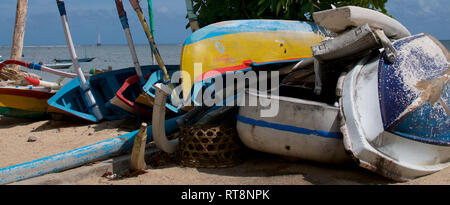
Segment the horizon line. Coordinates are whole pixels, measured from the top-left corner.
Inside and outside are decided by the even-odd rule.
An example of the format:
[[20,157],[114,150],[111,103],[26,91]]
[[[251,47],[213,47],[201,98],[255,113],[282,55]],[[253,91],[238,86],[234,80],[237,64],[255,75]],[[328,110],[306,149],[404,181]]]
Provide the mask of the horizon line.
[[[35,45],[23,45],[23,47],[51,47],[67,47],[67,45],[65,44],[59,44],[47,45],[41,44],[43,45],[37,44]],[[116,46],[121,45],[119,46],[125,45],[123,46],[128,46],[128,44],[102,44],[98,47],[105,46]],[[183,45],[183,43],[160,43],[157,45]],[[80,46],[97,46],[97,44],[77,44],[79,45],[75,45],[75,47]],[[147,45],[151,46],[148,44],[142,43],[138,43],[133,45]],[[13,45],[0,45],[0,47],[10,47]]]

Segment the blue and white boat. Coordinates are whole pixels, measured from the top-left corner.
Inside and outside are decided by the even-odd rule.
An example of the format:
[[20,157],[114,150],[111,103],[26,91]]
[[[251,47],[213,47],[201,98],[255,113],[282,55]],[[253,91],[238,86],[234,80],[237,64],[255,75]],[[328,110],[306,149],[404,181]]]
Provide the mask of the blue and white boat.
[[[137,74],[134,67],[119,69],[90,76],[88,80],[90,89],[105,120],[113,120],[122,118],[128,116],[132,116],[130,113],[110,103],[110,100],[115,97],[117,92],[125,81],[125,80]],[[60,113],[80,118],[92,122],[97,122],[99,121],[90,110],[86,99],[80,86],[78,79],[75,78],[63,86],[53,97],[48,100],[49,108],[49,112]],[[141,66],[144,75],[148,75],[160,69],[159,66]],[[138,91],[132,96],[139,96],[140,91]]]
[[436,172],[450,166],[450,122],[448,106],[450,101],[449,76],[449,54],[447,50],[438,40],[427,34],[419,34],[395,41],[393,45],[397,54],[397,60],[393,63],[388,62],[383,55],[371,59],[368,63],[355,67],[345,78],[342,89],[341,111],[343,124],[341,128],[344,138],[345,149],[358,161],[360,166],[396,180],[405,181]]

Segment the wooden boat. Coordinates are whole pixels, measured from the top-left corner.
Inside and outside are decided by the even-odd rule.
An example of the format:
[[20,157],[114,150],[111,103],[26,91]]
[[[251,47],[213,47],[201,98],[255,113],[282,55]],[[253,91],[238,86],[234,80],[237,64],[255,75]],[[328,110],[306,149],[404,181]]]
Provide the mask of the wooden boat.
[[450,87],[448,83],[450,74],[449,65],[450,60],[448,51],[438,40],[426,34],[420,34],[409,37],[403,38],[393,43],[398,59],[392,64],[382,55],[373,58],[366,63],[360,63],[347,74],[343,82],[342,90],[341,109],[343,124],[341,130],[344,136],[344,148],[358,161],[360,166],[396,180],[405,181],[436,172],[450,166],[450,125],[448,105],[450,101]]
[[74,64],[72,63],[58,63],[54,64],[47,64],[44,66],[50,67],[48,68],[59,69],[65,69],[69,68]]
[[[133,67],[125,68],[126,69],[115,70],[98,74],[92,76],[87,80],[91,91],[99,107],[102,114],[106,120],[120,119],[126,116],[131,116],[129,113],[125,112],[120,108],[114,105],[109,102],[116,94],[127,78],[135,75],[136,73]],[[79,81],[75,78],[62,87],[58,93],[48,100],[49,108],[49,112],[59,112],[93,122],[97,122],[99,121],[91,112],[87,104],[86,100],[80,87]],[[157,66],[143,66],[142,69],[144,75],[148,75],[153,72],[159,69]],[[141,92],[140,92],[134,95],[136,96]]]
[[[116,96],[112,99],[111,98],[111,103],[115,105],[132,114],[141,116],[146,117],[151,117],[152,115],[151,108],[153,104],[149,103],[153,101],[145,98],[142,103],[137,100],[142,92],[147,92],[154,99],[154,90],[148,87],[153,85],[163,80],[163,76],[162,71],[158,70],[149,75],[144,78],[148,79],[146,84],[144,86],[139,84],[139,78],[137,75],[130,77],[126,79],[121,88],[116,92]],[[178,71],[180,67],[177,65],[166,65],[166,68],[170,74],[171,73]],[[158,66],[154,66],[155,68]]]
[[[272,64],[297,62],[312,56],[310,47],[322,41],[325,37],[333,35],[328,31],[313,23],[295,21],[277,20],[235,20],[216,23],[202,28],[193,33],[185,42],[183,47],[181,61],[181,71],[187,71],[182,74],[183,82],[191,82],[189,83],[183,83],[183,100],[187,100],[191,93],[192,88],[194,84],[200,84],[205,79],[231,72],[242,71],[247,71],[254,67]],[[196,72],[195,65],[200,66]],[[191,97],[195,97],[194,93]]]
[[264,101],[266,105],[277,105],[279,108],[279,113],[271,117],[262,117],[261,112],[269,108],[260,104],[253,106],[240,106],[237,118],[237,131],[242,142],[248,147],[259,151],[286,156],[326,163],[339,163],[352,161],[351,159],[345,152],[342,135],[339,129],[339,107],[325,103],[310,100],[295,98],[290,96],[270,95],[259,93],[255,91],[247,90],[244,97],[250,102],[259,102]]
[[[55,62],[60,63],[71,63],[72,61],[72,59],[54,59]],[[90,58],[80,58],[79,57],[78,62],[90,62],[96,58],[94,57]]]
[[[153,103],[156,97],[156,89],[155,84],[160,83],[164,83],[164,74],[161,70],[157,70],[159,71],[154,72],[148,79],[146,83],[142,88],[144,92],[143,93],[143,94],[135,101],[141,104],[143,104],[150,107],[153,107]],[[181,108],[182,104],[177,103],[173,97],[169,96],[167,100],[166,107],[169,110],[174,113],[180,113],[182,112]],[[178,70],[179,72],[179,66],[167,66],[168,74],[172,77]],[[176,84],[173,86],[180,86],[180,84]],[[181,99],[182,97],[181,95],[177,96]],[[177,93],[180,94],[180,92]]]
[[54,95],[50,88],[30,86],[8,86],[4,87],[0,87],[0,114],[7,117],[16,118],[40,118],[46,116],[48,107],[47,100]]

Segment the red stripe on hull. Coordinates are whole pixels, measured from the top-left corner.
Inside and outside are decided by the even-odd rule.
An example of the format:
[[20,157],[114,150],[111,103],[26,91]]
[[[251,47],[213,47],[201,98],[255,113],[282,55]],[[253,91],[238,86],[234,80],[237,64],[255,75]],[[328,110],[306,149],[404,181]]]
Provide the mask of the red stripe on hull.
[[48,99],[54,95],[54,93],[50,93],[46,92],[31,90],[27,90],[12,88],[0,88],[0,94],[13,95],[27,97],[32,97],[38,99]]

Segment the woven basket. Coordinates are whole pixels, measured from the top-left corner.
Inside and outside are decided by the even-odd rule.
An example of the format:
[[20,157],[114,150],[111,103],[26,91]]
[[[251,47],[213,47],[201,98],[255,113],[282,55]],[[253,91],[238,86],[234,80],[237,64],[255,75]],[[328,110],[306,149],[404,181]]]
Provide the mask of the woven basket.
[[180,164],[187,167],[206,168],[221,168],[234,166],[242,162],[243,145],[237,134],[236,127],[232,124],[230,125],[205,126],[182,127],[180,133],[181,136],[177,155],[180,161]]

